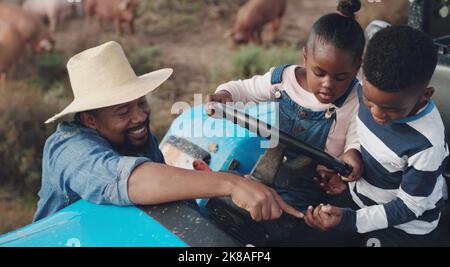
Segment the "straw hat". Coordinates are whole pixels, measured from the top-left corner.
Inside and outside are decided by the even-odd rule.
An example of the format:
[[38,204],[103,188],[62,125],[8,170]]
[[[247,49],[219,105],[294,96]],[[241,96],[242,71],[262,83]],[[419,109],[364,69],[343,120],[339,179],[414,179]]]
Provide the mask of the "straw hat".
[[99,46],[84,51],[72,57],[67,64],[68,72],[74,97],[74,101],[62,111],[46,121],[45,123],[50,123],[67,114],[96,109],[126,103],[137,99],[145,95],[154,90],[170,77],[173,71],[172,69],[162,69],[137,77],[129,63],[121,46],[117,42],[111,41]]

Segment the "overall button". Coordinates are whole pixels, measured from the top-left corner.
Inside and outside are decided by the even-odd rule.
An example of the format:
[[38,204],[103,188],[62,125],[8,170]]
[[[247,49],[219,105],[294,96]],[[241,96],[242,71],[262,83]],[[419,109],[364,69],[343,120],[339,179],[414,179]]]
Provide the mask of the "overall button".
[[300,111],[298,114],[300,118],[304,119],[308,116],[307,112],[303,111]]
[[295,135],[298,135],[305,131],[305,128],[301,126],[295,126],[294,131]]
[[281,98],[282,95],[280,90],[277,88],[276,88],[272,90],[272,94],[275,99],[277,99]]
[[330,106],[332,107],[329,107],[325,114],[325,118],[328,119],[330,119],[336,112],[336,107],[334,106]]

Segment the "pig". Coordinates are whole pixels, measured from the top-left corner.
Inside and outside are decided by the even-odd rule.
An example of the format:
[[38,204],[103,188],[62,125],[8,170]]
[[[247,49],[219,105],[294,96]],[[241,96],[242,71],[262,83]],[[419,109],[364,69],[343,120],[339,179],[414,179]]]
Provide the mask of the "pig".
[[50,34],[44,25],[39,19],[28,13],[19,6],[13,4],[5,3],[0,3],[0,24],[7,23],[15,26],[21,37],[24,43],[29,45],[32,51],[37,54],[38,53],[47,52],[52,50],[54,46],[54,41]]
[[281,25],[281,20],[285,12],[286,6],[286,0],[250,0],[240,8],[237,15],[235,23],[230,35],[235,44],[243,44],[252,41],[257,44],[262,44],[262,39],[261,37],[264,25],[271,23],[274,38]]
[[371,2],[365,1],[361,1],[362,4],[361,9],[356,15],[356,19],[361,25],[364,30],[372,20],[380,20],[385,21],[393,25],[405,24],[408,22],[409,2],[408,0],[398,0],[392,1]]
[[116,32],[120,35],[122,35],[122,28],[121,23],[125,21],[128,25],[130,33],[134,35],[134,21],[137,16],[137,12],[140,2],[139,0],[84,0],[84,7],[86,16],[89,22],[95,14],[101,26],[103,19],[113,20]]
[[0,84],[4,84],[6,79],[6,71],[17,63],[20,57],[24,52],[25,45],[19,32],[15,26],[10,23],[0,23]]
[[49,22],[50,30],[53,34],[56,30],[58,22],[62,24],[65,17],[68,13],[72,12],[76,5],[77,1],[63,0],[27,0],[23,3],[22,8],[28,12],[40,18],[47,18]]

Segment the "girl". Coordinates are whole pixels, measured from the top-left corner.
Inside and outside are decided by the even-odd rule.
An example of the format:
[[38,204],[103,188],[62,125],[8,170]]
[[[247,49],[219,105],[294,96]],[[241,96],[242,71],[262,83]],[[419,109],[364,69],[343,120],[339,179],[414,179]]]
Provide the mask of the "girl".
[[[354,168],[348,179],[353,180],[360,177],[362,168],[359,162],[351,162],[343,155],[346,150],[347,139],[352,139],[355,135],[354,131],[349,130],[351,122],[354,118],[358,108],[357,89],[360,85],[356,77],[361,64],[361,60],[365,44],[365,37],[362,29],[355,19],[355,13],[361,8],[360,0],[341,0],[338,5],[337,12],[323,16],[314,23],[306,45],[303,50],[304,66],[295,65],[291,66],[286,65],[273,68],[264,75],[258,75],[246,80],[231,81],[219,86],[214,94],[208,96],[207,101],[225,102],[251,102],[274,101],[279,102],[279,126],[281,130],[299,139],[323,149],[335,157],[340,157]],[[320,201],[320,196],[311,200],[310,196],[318,194],[306,189],[310,188],[317,193],[316,185],[304,185],[310,183],[311,179],[295,179],[303,181],[295,185],[290,183],[289,188],[278,188],[279,193],[287,200],[300,208],[314,203],[310,201]],[[334,189],[330,183],[329,190],[332,194]],[[355,152],[351,148],[345,155]],[[321,176],[325,175],[326,171],[319,171]]]

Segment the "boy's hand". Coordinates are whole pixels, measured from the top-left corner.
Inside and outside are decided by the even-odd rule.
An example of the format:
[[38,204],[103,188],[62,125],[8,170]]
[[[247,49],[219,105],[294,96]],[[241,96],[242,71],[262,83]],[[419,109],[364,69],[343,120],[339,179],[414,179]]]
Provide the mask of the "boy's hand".
[[318,170],[319,178],[315,177],[314,180],[324,189],[327,194],[332,195],[338,195],[342,193],[346,190],[347,187],[346,183],[342,181],[340,176],[336,173],[325,170]]
[[318,229],[322,231],[326,231],[332,229],[340,223],[342,216],[342,212],[340,208],[334,206],[321,204],[314,209],[311,205],[310,208],[309,206],[304,219],[306,224],[311,227]]
[[231,94],[228,91],[222,90],[214,94],[207,95],[206,99],[206,103],[205,107],[206,113],[210,116],[214,115],[214,111],[211,102],[219,102],[224,104],[228,103],[233,102]]
[[364,165],[361,156],[360,152],[355,149],[350,149],[341,156],[340,159],[349,165],[353,168],[352,173],[347,177],[341,177],[341,179],[348,182],[355,181],[361,178],[362,175],[364,171]]

